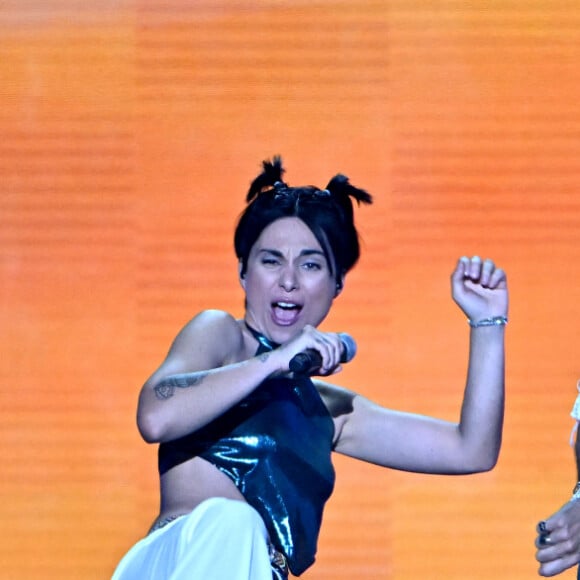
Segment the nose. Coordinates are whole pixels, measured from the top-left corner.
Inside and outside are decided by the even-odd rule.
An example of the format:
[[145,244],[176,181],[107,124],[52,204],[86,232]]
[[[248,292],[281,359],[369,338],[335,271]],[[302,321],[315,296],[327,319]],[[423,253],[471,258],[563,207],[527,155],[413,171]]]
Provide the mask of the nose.
[[298,288],[299,284],[297,274],[293,267],[286,267],[281,271],[279,280],[279,284],[285,291],[289,292],[293,290]]

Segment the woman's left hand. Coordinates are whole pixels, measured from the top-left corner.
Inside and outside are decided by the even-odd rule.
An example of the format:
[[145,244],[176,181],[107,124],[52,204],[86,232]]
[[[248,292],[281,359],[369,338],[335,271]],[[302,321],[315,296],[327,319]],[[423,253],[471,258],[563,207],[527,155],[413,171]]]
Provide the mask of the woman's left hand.
[[451,277],[452,287],[452,295],[454,300],[470,320],[477,321],[494,316],[507,316],[508,308],[508,295],[506,274],[502,269],[497,267],[491,259],[483,260],[477,256],[460,258]]

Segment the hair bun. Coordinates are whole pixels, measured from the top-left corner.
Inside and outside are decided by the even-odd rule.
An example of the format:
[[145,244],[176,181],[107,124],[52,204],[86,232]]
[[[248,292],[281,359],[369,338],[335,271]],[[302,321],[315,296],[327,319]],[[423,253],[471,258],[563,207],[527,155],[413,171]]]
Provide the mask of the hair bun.
[[263,171],[251,183],[246,199],[247,203],[251,201],[260,193],[265,189],[274,187],[278,183],[282,183],[282,177],[285,171],[283,167],[281,157],[279,155],[272,157],[272,161],[266,160],[262,162]]

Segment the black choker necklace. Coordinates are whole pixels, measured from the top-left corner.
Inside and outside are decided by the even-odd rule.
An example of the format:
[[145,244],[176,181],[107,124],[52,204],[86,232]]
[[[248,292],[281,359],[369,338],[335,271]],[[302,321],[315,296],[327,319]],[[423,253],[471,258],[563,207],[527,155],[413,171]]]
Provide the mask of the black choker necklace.
[[245,321],[244,322],[247,328],[256,340],[259,342],[260,346],[258,354],[278,348],[281,345],[270,340],[265,336],[253,328]]

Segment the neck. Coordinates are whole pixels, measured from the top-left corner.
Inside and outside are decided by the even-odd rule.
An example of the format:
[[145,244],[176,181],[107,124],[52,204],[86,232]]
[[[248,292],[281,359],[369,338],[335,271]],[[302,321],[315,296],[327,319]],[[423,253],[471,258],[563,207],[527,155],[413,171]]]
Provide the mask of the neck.
[[271,351],[280,346],[280,344],[272,341],[252,327],[244,320],[245,325],[252,335],[265,350]]

